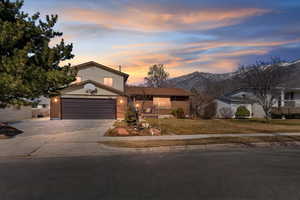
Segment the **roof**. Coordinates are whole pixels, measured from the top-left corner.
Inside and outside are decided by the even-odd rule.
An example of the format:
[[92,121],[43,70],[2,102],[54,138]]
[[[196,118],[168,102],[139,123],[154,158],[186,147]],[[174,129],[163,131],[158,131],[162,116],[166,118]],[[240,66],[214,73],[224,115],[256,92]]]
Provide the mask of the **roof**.
[[87,80],[80,82],[71,84],[70,86],[64,89],[64,90],[68,90],[77,89],[79,87],[83,86],[88,83],[90,83],[98,87],[112,92],[120,95],[125,95],[125,93],[121,91],[106,85],[100,83],[92,80]]
[[226,96],[222,96],[222,97],[217,98],[217,100],[222,101],[226,103],[235,104],[252,104],[256,102],[255,100],[247,98],[231,97]]
[[120,71],[114,69],[110,67],[108,67],[106,66],[93,61],[91,61],[89,62],[83,63],[78,65],[72,66],[75,68],[79,70],[80,69],[87,68],[93,66],[100,68],[104,70],[109,71],[116,74],[124,77],[126,81],[128,79],[129,75]]
[[143,95],[162,96],[192,96],[192,93],[183,89],[179,88],[155,88],[145,87],[141,87],[129,86],[131,87],[126,87],[126,94],[131,95]]
[[252,88],[240,88],[236,89],[232,91],[225,94],[224,95],[224,96],[229,97],[233,95],[241,92],[245,92],[249,93],[254,92],[254,89]]

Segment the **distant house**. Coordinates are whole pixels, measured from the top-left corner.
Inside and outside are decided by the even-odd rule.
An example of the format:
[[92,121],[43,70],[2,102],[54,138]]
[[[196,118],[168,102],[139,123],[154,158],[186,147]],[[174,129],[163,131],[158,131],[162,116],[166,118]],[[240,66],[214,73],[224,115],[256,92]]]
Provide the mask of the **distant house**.
[[170,88],[152,88],[130,87],[125,87],[129,75],[122,72],[92,61],[75,66],[74,66],[78,71],[77,80],[66,88],[60,91],[61,95],[51,98],[50,107],[50,115],[51,119],[124,119],[128,104],[129,101],[132,100],[137,109],[142,113],[151,115],[157,117],[163,115],[170,115],[172,109],[181,108],[184,110],[186,115],[189,115],[189,99],[190,93],[182,89]]
[[40,117],[47,117],[49,116],[50,106],[49,99],[45,97],[41,97],[37,99],[36,99],[32,106],[10,106],[6,108],[2,109],[0,109],[0,122],[9,122],[22,120]]
[[11,106],[3,109],[0,109],[0,122],[6,122],[17,121],[27,119],[31,119],[32,117],[32,110],[31,106],[23,106],[19,107],[15,106]]
[[[223,108],[227,108],[231,109],[234,114],[239,106],[245,106],[250,112],[250,118],[262,118],[266,116],[261,105],[258,104],[253,89],[247,88],[240,88],[224,95],[216,99],[217,107],[217,118],[222,118],[223,117],[220,111]],[[274,117],[300,117],[300,88],[290,88],[278,87],[272,91],[273,95],[275,96],[274,105],[273,110],[272,108],[272,113]]]

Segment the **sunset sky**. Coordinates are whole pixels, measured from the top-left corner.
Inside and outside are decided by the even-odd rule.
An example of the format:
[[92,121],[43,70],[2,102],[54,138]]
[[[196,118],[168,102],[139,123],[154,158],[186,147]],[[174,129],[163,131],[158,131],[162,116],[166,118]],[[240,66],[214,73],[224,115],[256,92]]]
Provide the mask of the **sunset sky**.
[[31,13],[39,11],[41,15],[52,14],[59,14],[59,20],[56,29],[64,33],[63,38],[69,43],[73,43],[75,58],[69,62],[76,64],[89,61],[95,61],[116,68],[121,64],[123,71],[130,74],[129,83],[138,83],[142,81],[150,65],[158,63],[164,64],[172,77],[197,71],[221,73],[234,71],[241,64],[249,64],[261,59],[267,60],[272,56],[279,56],[289,62],[300,58],[300,0],[294,0],[201,0],[104,0],[25,0],[24,11]]

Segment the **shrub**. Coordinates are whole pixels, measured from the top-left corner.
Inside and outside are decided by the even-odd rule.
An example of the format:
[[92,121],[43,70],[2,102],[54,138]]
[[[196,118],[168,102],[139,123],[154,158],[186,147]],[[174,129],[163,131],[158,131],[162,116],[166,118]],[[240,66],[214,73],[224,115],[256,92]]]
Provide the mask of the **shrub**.
[[244,106],[239,106],[237,109],[237,110],[235,114],[236,118],[240,119],[247,118],[250,116],[250,111]]
[[204,107],[204,110],[202,118],[206,119],[210,119],[214,118],[216,114],[217,106],[215,102],[212,102],[208,104]]
[[227,107],[222,107],[224,108],[219,109],[220,116],[225,119],[229,119],[233,118],[234,114],[231,108]]
[[172,110],[171,114],[177,118],[179,119],[183,119],[185,117],[184,110],[181,108],[176,109]]
[[137,114],[136,112],[129,108],[128,108],[126,113],[125,116],[125,122],[129,125],[133,125],[137,124],[138,119]]

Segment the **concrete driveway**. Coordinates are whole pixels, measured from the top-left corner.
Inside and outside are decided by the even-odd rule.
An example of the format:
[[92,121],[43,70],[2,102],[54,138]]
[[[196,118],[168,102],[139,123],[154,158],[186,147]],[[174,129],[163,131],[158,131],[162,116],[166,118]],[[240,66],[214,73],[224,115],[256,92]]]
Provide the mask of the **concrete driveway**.
[[[70,134],[74,133],[78,133],[92,129],[97,129],[101,130],[107,128],[107,124],[111,124],[112,120],[52,120],[46,119],[42,119],[26,120],[13,123],[9,124],[12,126],[19,129],[24,131],[25,132],[17,137],[23,137],[39,135],[51,135],[63,133]],[[103,134],[105,133],[100,131],[99,134]]]
[[86,154],[101,153],[101,149],[97,143],[105,133],[113,124],[114,120],[52,120],[39,119],[35,120],[26,120],[10,124],[11,125],[19,129],[24,131],[24,133],[15,137],[15,138],[0,140],[0,157],[7,157],[40,156],[65,156],[69,154],[76,155]]

